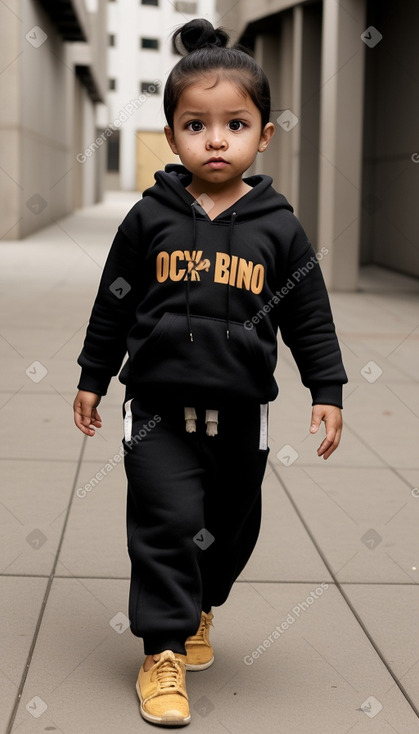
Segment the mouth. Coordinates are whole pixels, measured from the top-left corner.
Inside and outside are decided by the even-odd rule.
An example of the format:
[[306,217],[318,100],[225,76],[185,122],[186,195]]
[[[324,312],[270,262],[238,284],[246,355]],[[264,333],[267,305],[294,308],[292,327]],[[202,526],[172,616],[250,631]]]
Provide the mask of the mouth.
[[222,168],[230,164],[222,158],[220,157],[221,158],[212,157],[207,161],[205,165],[207,165],[212,168]]

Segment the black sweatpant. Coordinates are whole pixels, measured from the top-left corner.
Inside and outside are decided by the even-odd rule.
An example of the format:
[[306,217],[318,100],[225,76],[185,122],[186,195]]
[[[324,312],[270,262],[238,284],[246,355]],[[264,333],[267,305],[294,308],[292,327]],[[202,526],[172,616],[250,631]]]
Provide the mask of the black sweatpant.
[[218,436],[207,436],[204,420],[205,411],[197,410],[197,433],[186,433],[183,408],[170,406],[156,411],[135,398],[132,403],[132,440],[125,443],[125,468],[128,480],[127,519],[128,550],[132,565],[129,601],[129,617],[133,634],[143,638],[145,654],[156,654],[166,649],[185,654],[185,639],[197,631],[201,612],[224,603],[234,582],[246,564],[255,546],[259,532],[261,515],[261,486],[269,450],[260,442],[265,426],[266,407],[251,403],[219,411]]

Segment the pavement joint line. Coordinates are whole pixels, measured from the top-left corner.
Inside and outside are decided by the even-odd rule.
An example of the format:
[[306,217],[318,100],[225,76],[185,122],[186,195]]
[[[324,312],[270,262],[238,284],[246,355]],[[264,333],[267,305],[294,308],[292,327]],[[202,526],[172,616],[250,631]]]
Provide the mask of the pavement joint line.
[[23,672],[7,727],[6,728],[5,734],[11,734],[15,719],[18,711],[27,677],[42,623],[45,611],[55,574],[55,572],[62,546],[67,525],[69,518],[72,501],[76,489],[78,478],[82,463],[87,437],[84,436],[82,442],[73,482],[71,489],[69,502],[54,560],[53,566],[49,575],[37,622]]
[[292,495],[276,470],[276,466],[272,464],[274,473],[288,498],[305,530],[333,580],[337,590],[341,595],[352,614],[389,674],[416,715],[419,719],[419,710],[404,686],[392,669],[385,656],[382,652],[352,603],[342,585],[336,576],[327,558],[310,529]]
[[[256,584],[301,585],[305,585],[310,586],[314,584],[319,585],[322,583],[326,583],[330,585],[335,585],[335,582],[324,578],[323,580],[315,579],[301,580],[293,579],[287,580],[277,579],[237,579],[235,583],[247,583]],[[375,586],[410,587],[417,586],[417,581],[412,581],[411,583],[399,581],[341,581],[340,586]],[[76,577],[68,574],[61,574],[55,573],[54,579],[70,580],[74,578],[88,580],[111,581],[130,581],[130,576],[94,576],[92,575],[86,576],[78,574]],[[0,577],[17,578],[49,578],[49,574],[21,573],[7,573],[1,572]]]
[[[417,664],[419,661],[419,657],[403,674],[401,677],[402,678],[406,676]],[[393,683],[390,687],[385,693],[385,695],[387,695],[389,691],[393,688],[395,684]]]
[[360,551],[356,551],[335,573],[336,577],[338,576],[338,575],[353,559],[354,558],[358,555]]

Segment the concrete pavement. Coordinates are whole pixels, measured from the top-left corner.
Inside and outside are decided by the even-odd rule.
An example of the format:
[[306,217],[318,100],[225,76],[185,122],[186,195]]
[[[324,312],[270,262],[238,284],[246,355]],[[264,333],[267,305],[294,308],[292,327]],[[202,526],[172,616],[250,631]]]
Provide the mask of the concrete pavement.
[[[270,412],[270,461],[264,484],[264,516],[257,548],[224,607],[216,608],[212,635],[217,661],[208,671],[187,674],[193,721],[187,731],[205,734],[261,732],[291,734],[415,734],[419,732],[419,488],[419,281],[373,267],[363,269],[359,292],[330,295],[350,384],[345,388],[343,441],[337,453],[326,462],[315,456],[320,439],[309,435],[310,399],[287,348],[281,347],[278,375],[281,392]],[[0,243],[2,384],[0,393],[1,535],[1,596],[0,731],[27,734],[49,731],[76,734],[152,731],[140,718],[134,685],[143,649],[127,628],[128,560],[125,537],[125,482],[122,463],[108,461],[120,451],[122,386],[115,379],[101,407],[103,428],[94,439],[84,439],[73,425],[71,407],[79,372],[76,362],[102,267],[117,225],[137,197],[121,193],[110,195],[104,204],[81,210],[22,241]],[[76,492],[100,472],[101,478],[87,493]]]

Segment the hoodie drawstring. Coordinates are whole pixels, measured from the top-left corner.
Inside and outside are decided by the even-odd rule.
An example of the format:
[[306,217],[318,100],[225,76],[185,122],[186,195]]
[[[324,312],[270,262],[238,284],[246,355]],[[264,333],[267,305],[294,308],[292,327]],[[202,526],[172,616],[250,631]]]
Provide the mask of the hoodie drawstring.
[[[190,313],[190,286],[191,272],[188,268],[186,275],[186,310],[188,329],[190,340],[193,343],[193,336],[191,320]],[[196,236],[196,213],[194,205],[192,205],[193,225],[193,246],[192,250],[196,249],[195,248]]]
[[[218,410],[206,410],[205,416],[206,432],[208,436],[215,436],[218,432]],[[194,342],[190,311],[190,287],[191,271],[187,270],[186,277],[186,309],[187,323],[190,341]],[[196,432],[196,425],[197,415],[194,407],[189,406],[184,408],[185,428],[188,433]],[[228,279],[227,285],[226,308],[226,339],[230,340],[230,279]],[[234,211],[231,216],[229,229],[228,244],[228,252],[229,260],[231,263],[231,258],[233,231],[237,213]],[[192,210],[193,226],[193,246],[192,251],[196,250],[196,211],[195,207],[196,201],[191,206]]]
[[[230,337],[230,278],[228,278],[227,287],[227,294],[226,317],[226,338],[229,339]],[[233,212],[231,217],[229,230],[228,247],[228,253],[230,264],[231,262],[231,256],[232,244],[233,230],[236,216],[237,216],[236,212]]]

